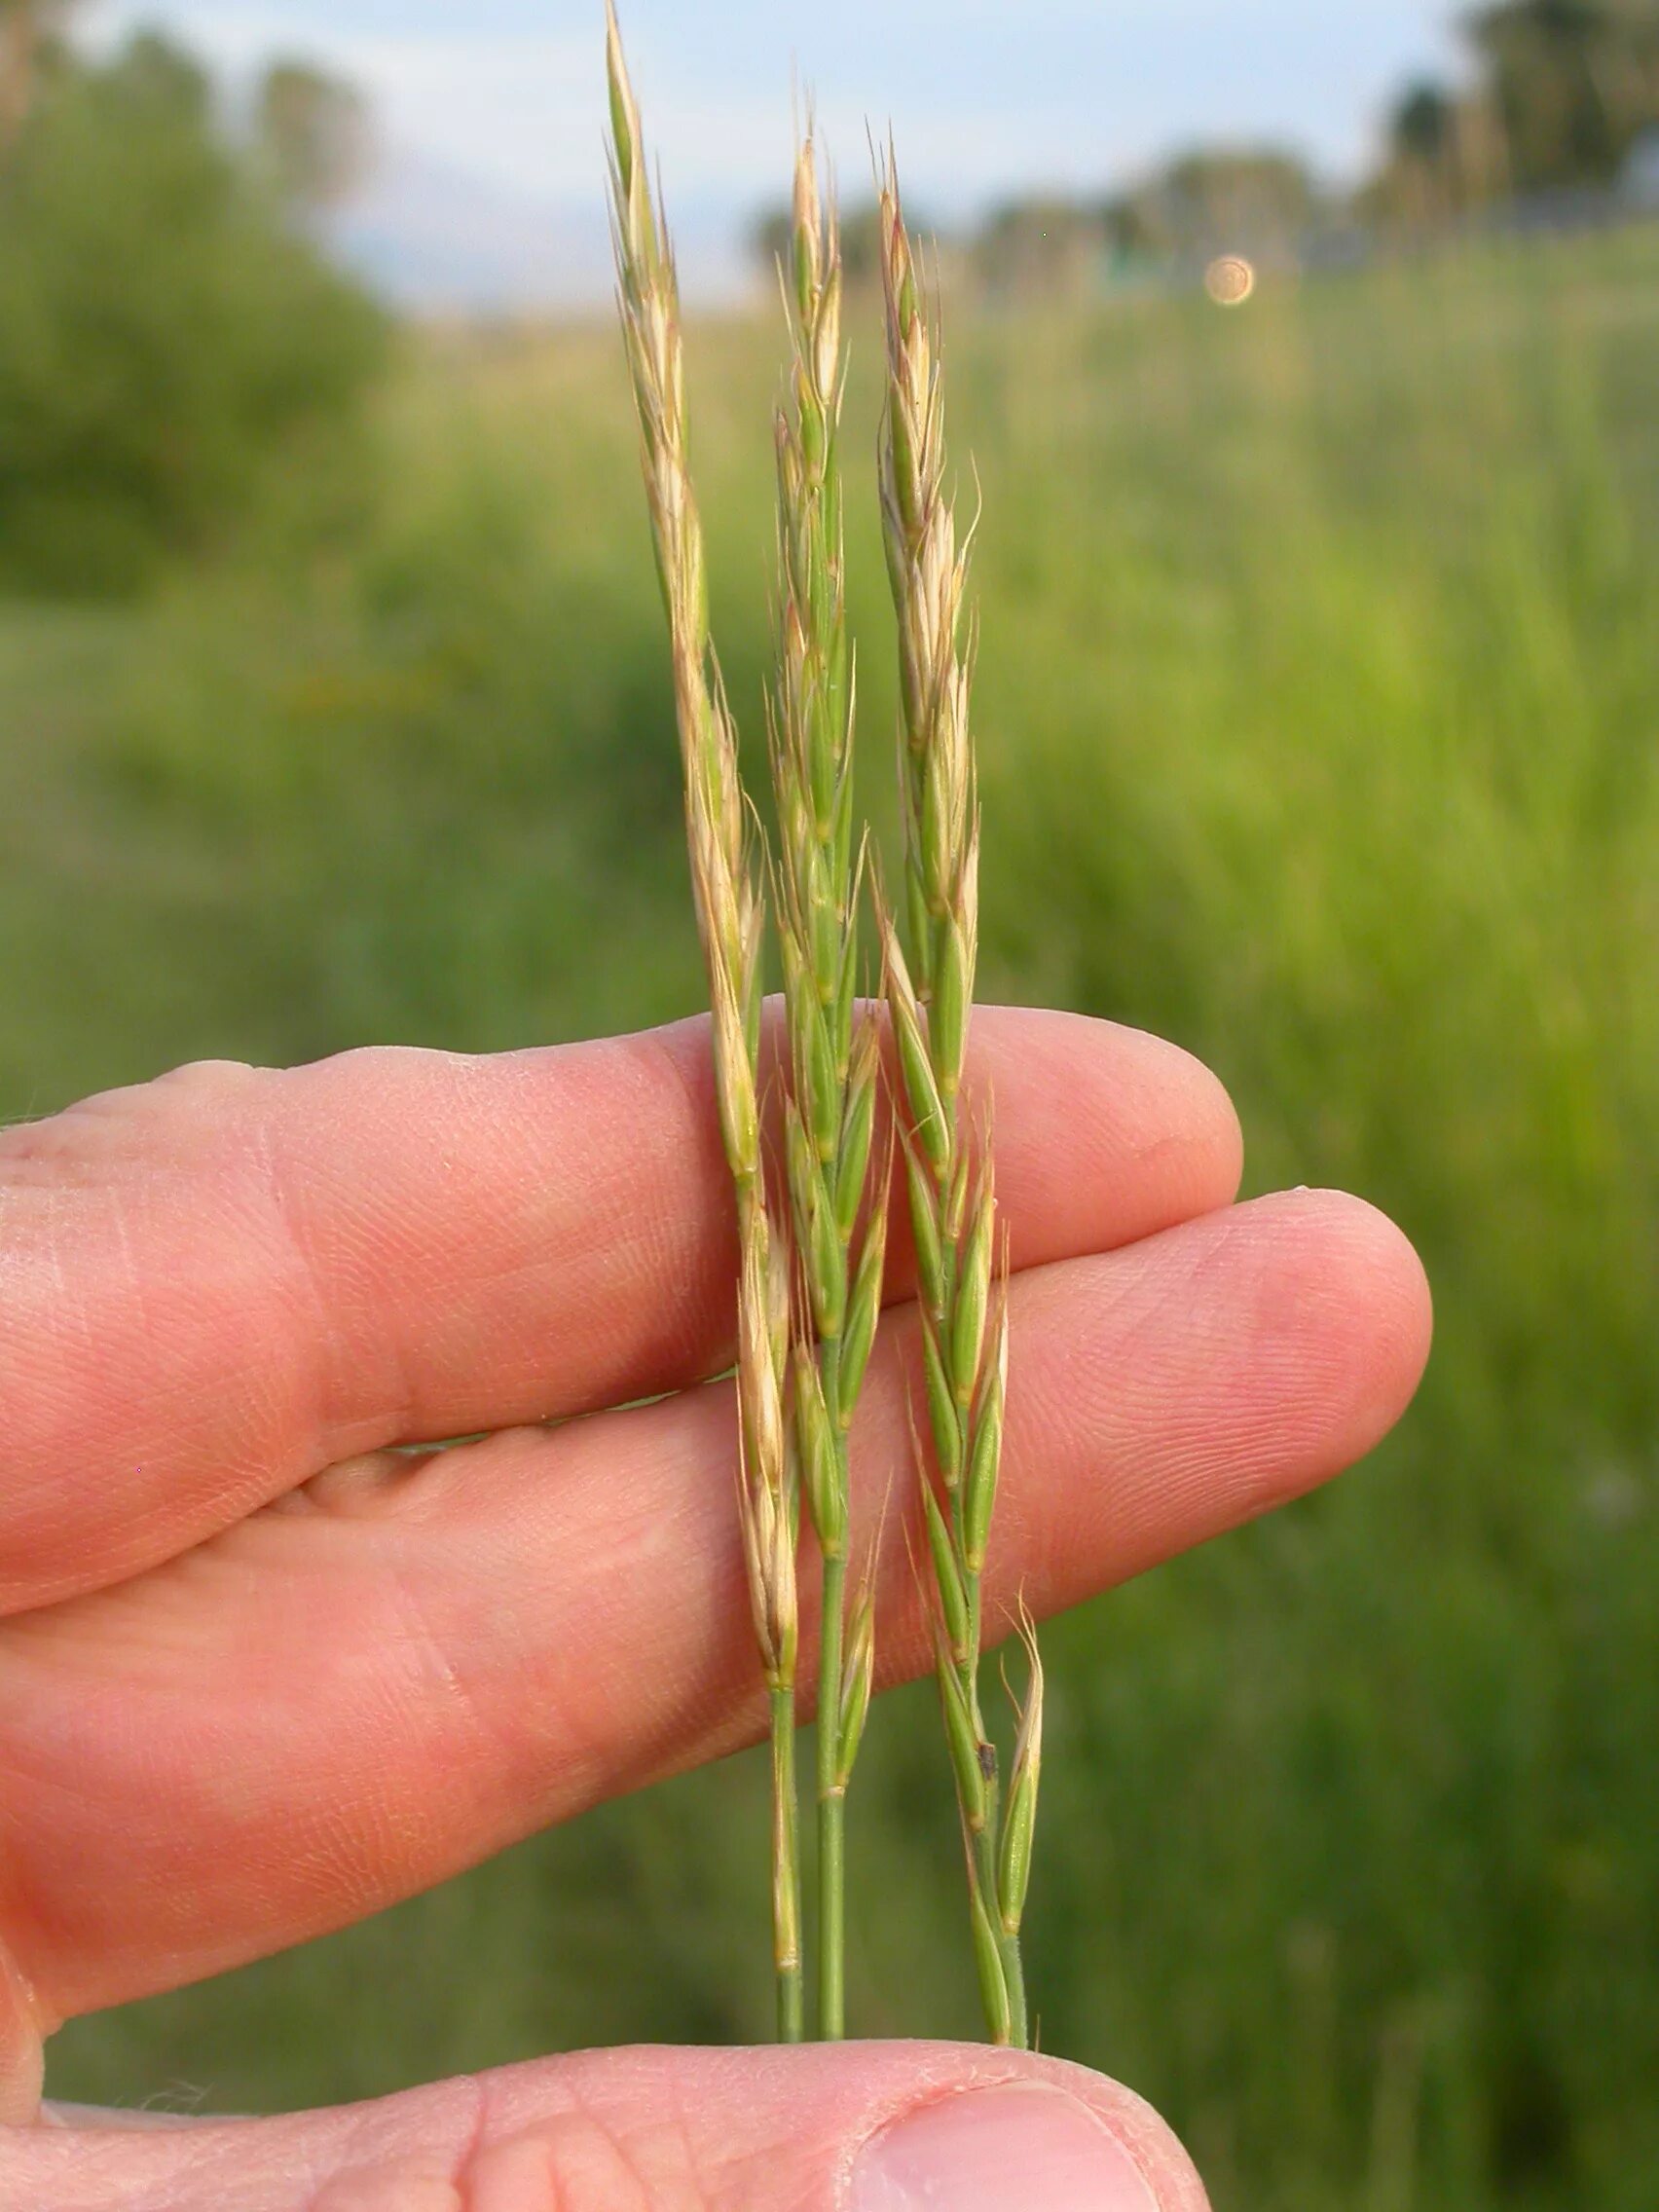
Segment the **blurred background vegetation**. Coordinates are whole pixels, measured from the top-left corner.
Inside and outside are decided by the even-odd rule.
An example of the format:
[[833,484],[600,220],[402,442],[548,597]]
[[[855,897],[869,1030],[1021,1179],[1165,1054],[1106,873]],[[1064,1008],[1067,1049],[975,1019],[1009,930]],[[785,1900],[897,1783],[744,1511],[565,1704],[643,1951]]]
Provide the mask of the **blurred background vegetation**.
[[[1210,1060],[1241,1105],[1254,1188],[1331,1180],[1386,1206],[1422,1247],[1439,1297],[1440,1342],[1422,1399],[1395,1440],[1337,1489],[1084,1609],[1050,1633],[1053,1738],[1030,1941],[1044,2044],[1131,2080],[1187,2134],[1223,2212],[1652,2212],[1659,2165],[1659,224],[1423,233],[1405,248],[1260,291],[1231,315],[1179,280],[1102,300],[1000,293],[951,314],[955,437],[979,468],[988,988],[1155,1026]],[[363,121],[348,94],[299,68],[276,73],[234,133],[184,55],[149,38],[93,64],[15,0],[0,23],[0,1115],[29,1116],[203,1053],[285,1062],[383,1039],[482,1051],[654,1022],[699,1004],[663,652],[619,350],[607,326],[514,334],[396,329],[314,250],[315,211],[350,179]],[[335,1940],[64,2031],[51,2054],[55,2094],[236,2110],[340,2098],[589,2041],[764,2035],[763,1778],[746,1759],[608,1810]],[[879,1714],[854,1828],[853,2019],[866,2033],[976,2032],[944,1774],[922,1691]],[[776,331],[736,316],[695,328],[693,363],[718,621],[733,694],[755,727],[763,668]],[[853,513],[853,593],[874,760],[894,712],[872,488]],[[847,405],[853,452],[874,437],[867,339]],[[1548,6],[1494,15],[1618,18],[1652,41],[1652,12]]]

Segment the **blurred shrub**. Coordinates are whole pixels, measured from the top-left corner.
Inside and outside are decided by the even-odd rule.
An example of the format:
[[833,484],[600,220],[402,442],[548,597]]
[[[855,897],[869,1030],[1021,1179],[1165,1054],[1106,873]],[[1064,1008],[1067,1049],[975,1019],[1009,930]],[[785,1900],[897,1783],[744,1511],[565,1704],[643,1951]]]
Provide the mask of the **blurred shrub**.
[[210,544],[271,478],[320,438],[338,436],[387,350],[380,312],[286,223],[280,200],[260,182],[256,155],[243,156],[216,131],[206,81],[190,60],[158,37],[141,36],[99,67],[60,56],[50,70],[0,172],[0,579],[16,587],[83,593],[127,590],[147,578],[163,555]]

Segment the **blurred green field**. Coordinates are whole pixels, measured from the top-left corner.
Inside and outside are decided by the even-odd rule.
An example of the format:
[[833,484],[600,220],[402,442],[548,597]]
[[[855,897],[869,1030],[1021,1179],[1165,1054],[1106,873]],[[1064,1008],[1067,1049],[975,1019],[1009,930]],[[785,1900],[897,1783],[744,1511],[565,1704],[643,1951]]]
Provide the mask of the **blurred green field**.
[[[1250,1142],[1249,1187],[1336,1181],[1393,1211],[1426,1255],[1441,1317],[1430,1380],[1400,1436],[1337,1489],[1077,1614],[1049,1637],[1053,1711],[1030,1963],[1046,2046],[1109,2067],[1161,2103],[1198,2155],[1220,2212],[1652,2212],[1659,2195],[1659,240],[1654,232],[1464,254],[1263,293],[1244,313],[1154,299],[1085,316],[952,322],[954,438],[979,468],[987,988],[1156,1026],[1212,1061],[1235,1093]],[[303,484],[217,567],[180,575],[138,612],[15,604],[0,617],[0,1115],[30,1115],[196,1054],[288,1060],[378,1039],[485,1050],[650,1022],[699,1003],[662,649],[617,344],[603,330],[496,348],[411,342],[381,414],[379,475],[318,513]],[[764,2035],[763,1778],[747,1760],[588,1819],[340,1939],[66,2031],[52,2052],[55,2094],[245,2109],[349,2096],[586,2041]],[[868,2032],[975,2032],[944,1769],[923,1692],[878,1714],[854,1821],[852,2017]],[[719,629],[733,695],[755,730],[765,645],[773,333],[733,324],[697,331],[692,354]],[[867,788],[884,786],[893,699],[872,488],[855,512],[853,617],[864,644]],[[848,406],[854,446],[874,446],[868,342]]]

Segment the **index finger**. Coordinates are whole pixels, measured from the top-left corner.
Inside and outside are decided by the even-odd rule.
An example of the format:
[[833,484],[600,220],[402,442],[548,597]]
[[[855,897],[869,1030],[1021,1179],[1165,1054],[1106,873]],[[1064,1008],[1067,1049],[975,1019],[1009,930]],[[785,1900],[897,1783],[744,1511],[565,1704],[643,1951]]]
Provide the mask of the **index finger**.
[[[714,1102],[705,1019],[629,1038],[483,1058],[397,1049],[369,1050],[287,1072],[207,1063],[0,1134],[0,1610],[14,1611],[116,1581],[183,1550],[338,1460],[364,1450],[568,1416],[681,1388],[728,1363],[736,1263],[732,1203]],[[1111,1248],[1230,1201],[1239,1171],[1237,1124],[1219,1084],[1183,1051],[1140,1033],[1059,1014],[984,1010],[975,1017],[970,1078],[994,1092],[1000,1189],[1017,1269]],[[908,1289],[908,1253],[899,1243],[889,1295]]]

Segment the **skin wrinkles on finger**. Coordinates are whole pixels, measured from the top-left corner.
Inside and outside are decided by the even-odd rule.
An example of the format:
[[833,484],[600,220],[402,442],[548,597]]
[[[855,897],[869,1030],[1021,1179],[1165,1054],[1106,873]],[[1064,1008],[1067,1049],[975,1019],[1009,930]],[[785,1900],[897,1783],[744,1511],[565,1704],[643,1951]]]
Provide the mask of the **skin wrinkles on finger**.
[[[431,1882],[592,1800],[737,1747],[760,1727],[731,1497],[730,1387],[715,1385],[645,1409],[502,1436],[431,1458],[384,1513],[262,1514],[131,1589],[21,1617],[0,1629],[0,1751],[16,1811],[8,1898],[19,1956],[63,2009],[85,2009],[290,1942]],[[1030,1271],[1014,1287],[1017,1389],[1011,1395],[1004,1539],[989,1598],[994,1622],[1024,1593],[1039,1613],[1071,1604],[1319,1481],[1370,1447],[1411,1396],[1427,1346],[1420,1271],[1396,1232],[1357,1202],[1307,1193],[1187,1225],[1120,1253]],[[863,1529],[873,1526],[904,1450],[904,1316],[885,1327],[857,1449]],[[881,1647],[884,1679],[927,1667],[926,1637],[897,1513],[887,1525]],[[410,1641],[410,1583],[420,1585],[421,1639]],[[86,1793],[58,1794],[65,1756]],[[66,1852],[86,1878],[62,1887]]]
[[[55,1123],[0,1135],[0,1194],[13,1173],[14,1267],[34,1268],[36,1287],[0,1307],[0,1388],[13,1411],[0,1451],[0,1613],[100,1588],[180,1552],[351,1453],[577,1413],[688,1384],[725,1366],[730,1354],[731,1197],[719,1159],[705,1023],[643,1037],[482,1061],[386,1048],[277,1074],[209,1065],[72,1110]],[[997,1091],[999,1159],[1017,1266],[1112,1246],[1230,1200],[1238,1179],[1237,1122],[1214,1079],[1172,1046],[1075,1016],[996,1012],[977,1018],[979,1079]]]

